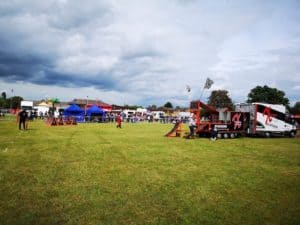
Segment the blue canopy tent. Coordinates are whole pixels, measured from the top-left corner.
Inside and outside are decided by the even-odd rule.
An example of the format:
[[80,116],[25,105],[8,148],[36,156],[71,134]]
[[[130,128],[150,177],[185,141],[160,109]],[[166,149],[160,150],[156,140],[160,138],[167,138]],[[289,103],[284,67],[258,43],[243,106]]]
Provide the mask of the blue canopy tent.
[[94,105],[90,107],[87,111],[87,115],[91,121],[92,118],[92,120],[96,117],[98,117],[99,121],[100,123],[100,121],[103,122],[103,120],[105,117],[105,112],[102,108],[97,106],[98,105]]
[[96,105],[94,105],[90,107],[87,111],[87,115],[90,116],[96,116],[105,114],[105,111],[101,108]]
[[72,104],[72,105],[65,109],[63,113],[64,118],[71,117],[75,118],[77,122],[83,122],[84,120],[84,114],[85,114],[84,110],[79,107],[78,105],[74,104]]

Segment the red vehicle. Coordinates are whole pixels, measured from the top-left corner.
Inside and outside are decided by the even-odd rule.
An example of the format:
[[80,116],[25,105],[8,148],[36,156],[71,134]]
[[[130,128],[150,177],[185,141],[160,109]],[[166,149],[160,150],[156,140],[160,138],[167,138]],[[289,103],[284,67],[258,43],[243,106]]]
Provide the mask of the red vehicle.
[[240,135],[244,135],[246,130],[248,129],[249,119],[250,118],[249,113],[241,112],[236,112],[230,111],[226,109],[222,109],[218,110],[213,107],[206,104],[200,101],[192,101],[190,106],[190,110],[196,117],[196,133],[200,136],[210,136],[213,129],[217,129],[217,138],[234,138]]
[[281,105],[261,103],[237,104],[235,107],[235,111],[230,111],[226,109],[217,109],[200,101],[191,101],[190,111],[196,115],[196,133],[200,136],[210,136],[213,129],[217,129],[217,138],[234,138],[240,135],[257,136],[271,137],[272,136],[286,136],[295,137],[297,132],[296,128],[295,119],[286,114],[286,110],[285,106]]

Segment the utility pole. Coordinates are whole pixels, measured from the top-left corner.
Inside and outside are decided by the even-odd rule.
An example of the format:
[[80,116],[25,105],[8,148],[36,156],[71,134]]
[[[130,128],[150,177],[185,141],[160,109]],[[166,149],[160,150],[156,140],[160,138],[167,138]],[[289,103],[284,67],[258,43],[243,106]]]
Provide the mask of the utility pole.
[[10,100],[10,113],[12,113],[12,103],[13,91],[15,90],[11,89],[11,94],[12,92]]

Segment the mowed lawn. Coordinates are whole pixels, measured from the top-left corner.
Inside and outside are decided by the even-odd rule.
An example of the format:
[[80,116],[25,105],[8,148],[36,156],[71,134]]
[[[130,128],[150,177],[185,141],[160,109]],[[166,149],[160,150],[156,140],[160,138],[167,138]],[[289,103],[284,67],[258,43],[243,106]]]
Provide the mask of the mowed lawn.
[[123,129],[116,129],[114,124],[81,124],[74,126],[48,127],[41,121],[32,122],[28,131],[19,131],[14,120],[1,120],[0,125],[0,225],[26,224],[30,225],[67,224],[81,225],[94,224],[209,224],[213,225],[220,224],[237,225],[256,224],[280,224],[285,225],[300,224],[300,138],[243,138],[212,141],[204,138],[188,140],[181,138],[167,138],[163,135],[172,128],[171,124],[148,123],[130,124],[123,123]]

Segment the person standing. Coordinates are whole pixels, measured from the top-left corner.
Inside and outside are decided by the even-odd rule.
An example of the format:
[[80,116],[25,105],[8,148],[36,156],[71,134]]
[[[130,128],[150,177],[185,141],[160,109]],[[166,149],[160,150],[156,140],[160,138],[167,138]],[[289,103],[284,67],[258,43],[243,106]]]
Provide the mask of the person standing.
[[23,111],[20,111],[18,115],[19,123],[19,130],[21,130],[21,126],[23,126],[23,130],[26,130],[27,129],[26,122],[27,118],[28,120],[28,115],[26,111],[25,110],[21,110]]
[[117,126],[115,127],[120,128],[121,128],[122,120],[122,119],[120,114],[119,113],[116,119]]
[[193,138],[194,134],[194,130],[196,126],[195,119],[194,121],[194,116],[190,116],[189,120],[189,124],[190,134],[188,136],[189,138]]
[[217,140],[218,131],[216,126],[214,126],[211,130],[211,140],[213,141]]

